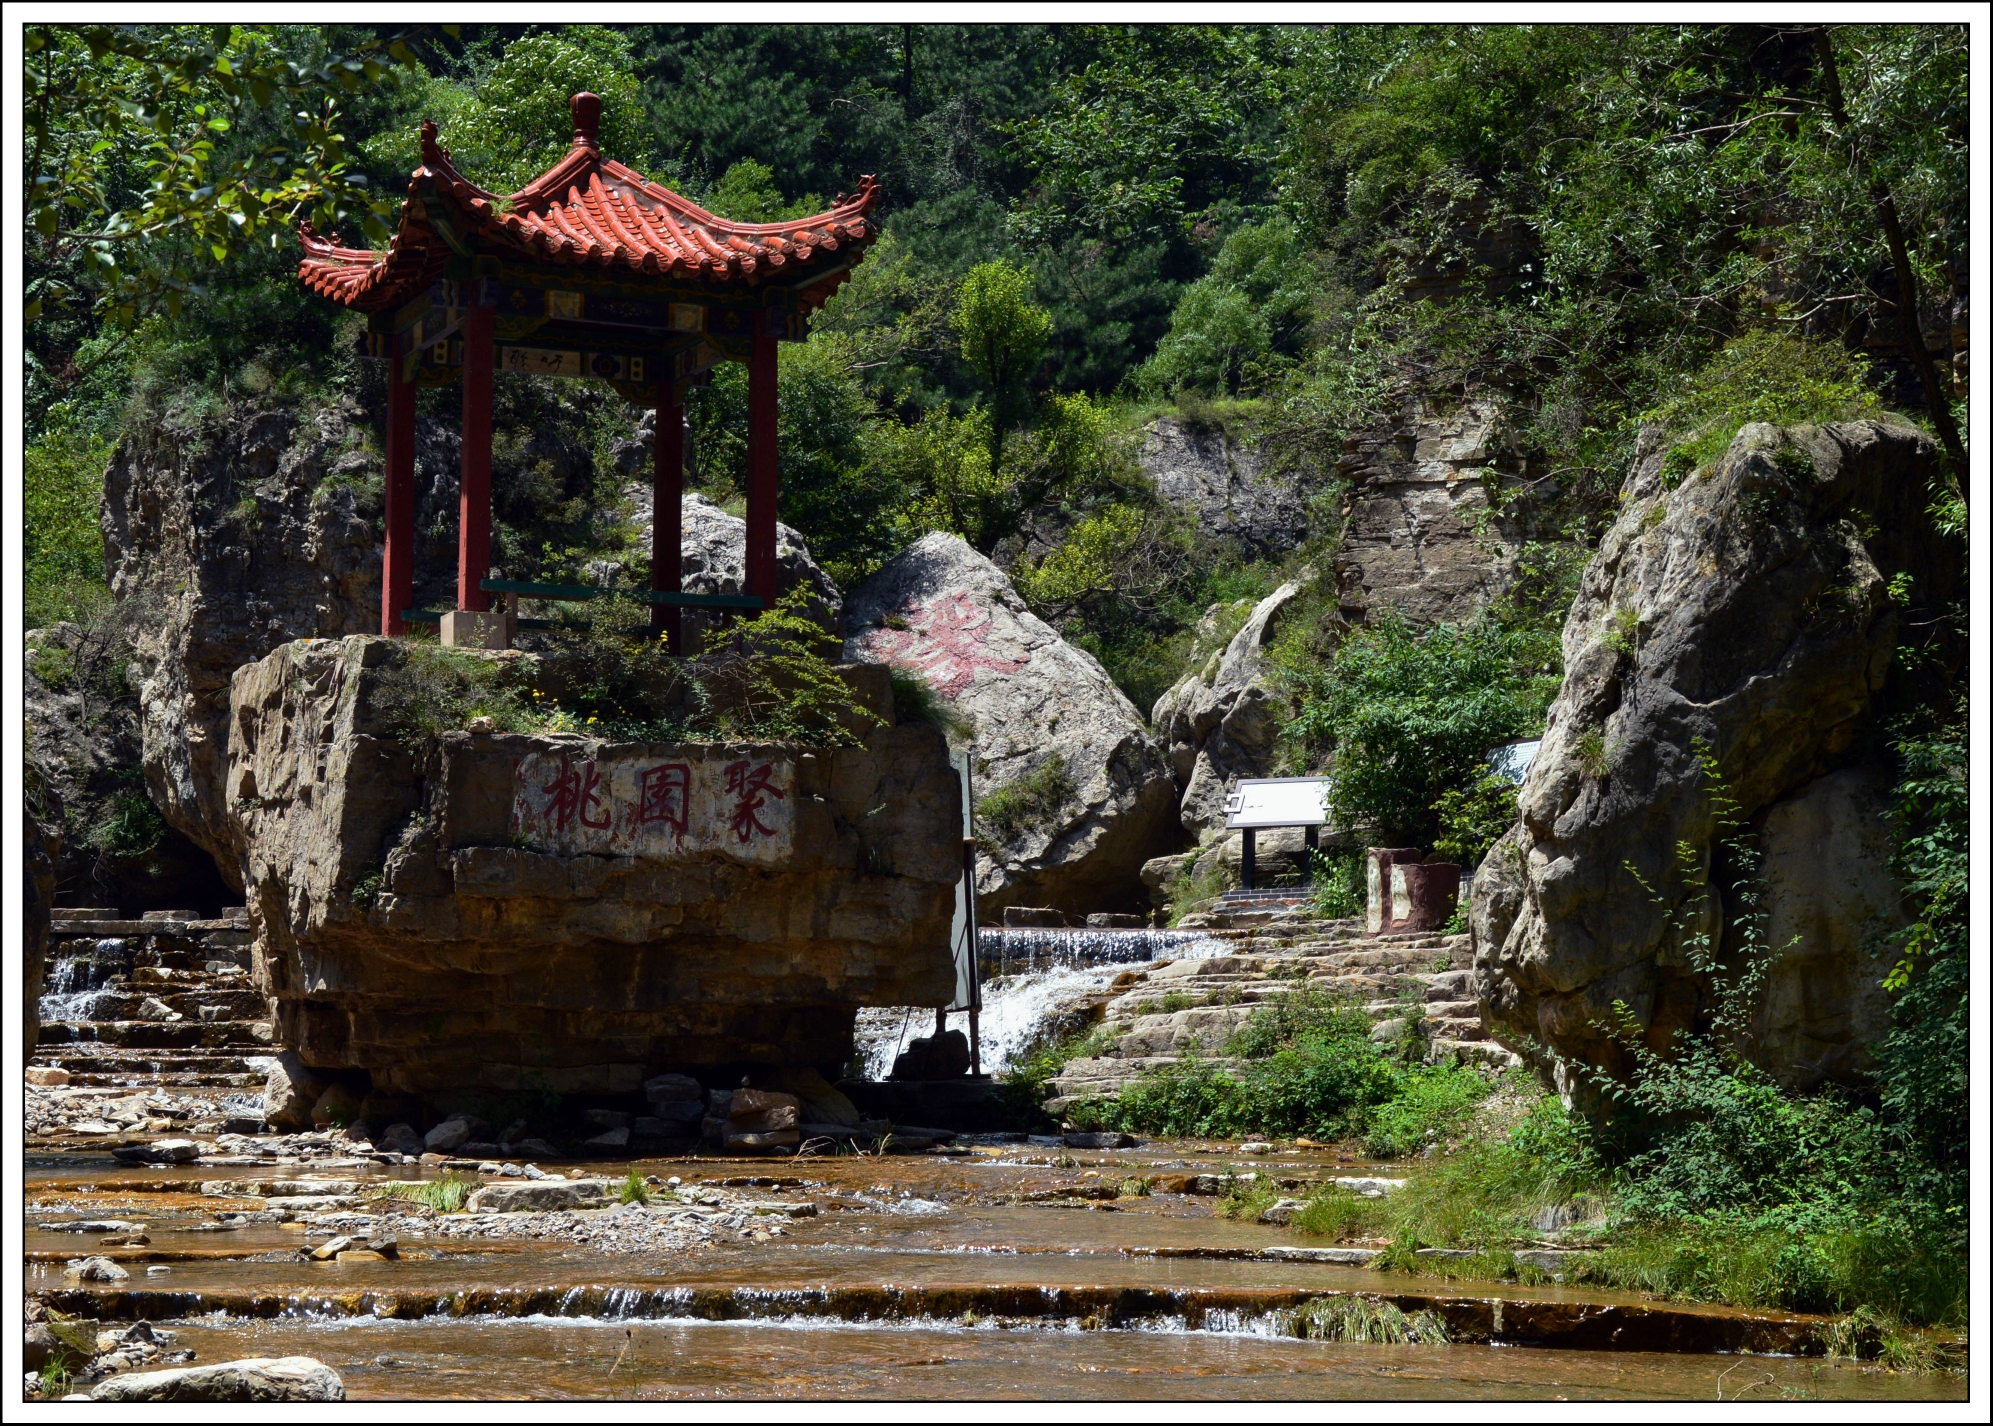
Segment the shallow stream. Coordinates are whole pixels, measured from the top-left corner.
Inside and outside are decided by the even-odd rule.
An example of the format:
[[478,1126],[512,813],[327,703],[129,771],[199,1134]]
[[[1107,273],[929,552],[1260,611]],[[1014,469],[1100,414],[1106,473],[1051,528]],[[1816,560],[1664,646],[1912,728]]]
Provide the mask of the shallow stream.
[[[434,1216],[401,1220],[398,1259],[299,1262],[299,1251],[338,1231],[341,1209],[299,1211],[290,1224],[273,1221],[284,1199],[247,1192],[262,1180],[297,1183],[310,1169],[296,1166],[110,1168],[104,1155],[45,1156],[28,1166],[26,1231],[28,1286],[60,1311],[107,1324],[149,1319],[199,1362],[304,1353],[335,1368],[353,1399],[660,1399],[881,1397],[1118,1399],[1531,1398],[1962,1399],[1964,1378],[1897,1376],[1859,1365],[1768,1352],[1811,1340],[1812,1319],[1683,1307],[1578,1287],[1452,1282],[1284,1257],[1305,1241],[1275,1226],[1227,1221],[1191,1176],[1255,1171],[1295,1185],[1379,1168],[1323,1149],[1247,1158],[1224,1144],[1174,1143],[1086,1153],[1055,1145],[979,1143],[942,1156],[647,1160],[636,1167],[660,1181],[655,1204],[570,1215],[643,1227],[702,1202],[720,1228],[687,1248],[644,1251],[611,1234],[574,1242],[535,1220],[501,1221],[495,1236],[449,1237]],[[1453,1345],[1390,1345],[1297,1339],[1294,1310],[1312,1300],[1352,1294],[1445,1319]],[[342,1165],[316,1171],[367,1208],[372,1181],[415,1176],[413,1166]],[[93,1252],[115,1259],[130,1277],[114,1283],[77,1283],[64,1264]],[[112,1230],[61,1231],[82,1222],[136,1224],[146,1244],[99,1247]],[[620,1180],[630,1164],[583,1165],[584,1171]]]

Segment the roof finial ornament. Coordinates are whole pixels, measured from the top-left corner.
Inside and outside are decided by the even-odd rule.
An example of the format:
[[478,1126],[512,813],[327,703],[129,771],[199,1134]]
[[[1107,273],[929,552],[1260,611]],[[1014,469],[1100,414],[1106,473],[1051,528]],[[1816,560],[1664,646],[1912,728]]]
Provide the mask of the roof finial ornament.
[[573,147],[599,151],[599,132],[603,101],[595,94],[585,91],[572,96],[570,103],[570,108],[575,127]]

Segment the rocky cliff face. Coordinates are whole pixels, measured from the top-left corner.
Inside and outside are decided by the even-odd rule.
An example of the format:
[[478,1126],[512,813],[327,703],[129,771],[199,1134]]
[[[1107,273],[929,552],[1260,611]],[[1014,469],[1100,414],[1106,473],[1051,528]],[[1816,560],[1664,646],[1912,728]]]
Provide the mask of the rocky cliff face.
[[403,746],[373,720],[369,688],[404,646],[387,639],[355,637],[291,642],[235,673],[225,812],[245,870],[259,985],[276,1000],[279,1038],[315,1069],[369,1069],[377,1086],[434,1098],[458,1091],[627,1094],[661,1068],[792,1064],[842,1072],[857,1005],[943,1004],[954,989],[948,935],[960,865],[960,796],[942,735],[922,723],[884,727],[861,748],[616,744],[575,737],[452,733],[418,747]]
[[1293,480],[1270,475],[1258,450],[1221,429],[1198,427],[1181,417],[1165,416],[1150,424],[1138,452],[1139,464],[1164,501],[1194,517],[1199,534],[1212,539],[1232,539],[1248,558],[1279,556],[1297,547],[1308,536],[1308,491]]
[[379,626],[380,553],[367,502],[367,482],[382,469],[356,405],[336,403],[308,411],[237,408],[216,422],[164,420],[119,444],[106,475],[102,522],[113,595],[148,608],[133,642],[149,673],[139,693],[142,754],[147,787],[166,820],[214,858],[232,881],[236,865],[222,792],[227,746],[229,680],[235,669],[293,638],[339,636]]
[[54,850],[59,847],[59,837],[36,818],[32,807],[23,812],[23,839],[24,857],[22,930],[23,962],[24,1059],[33,1058],[39,1035],[39,1003],[44,984],[51,911],[55,897]]
[[[1746,944],[1729,841],[1740,827],[1758,834],[1771,961],[1742,1050],[1788,1084],[1858,1076],[1887,1013],[1868,946],[1902,923],[1903,911],[1886,865],[1886,774],[1879,766],[1878,722],[1905,673],[1892,662],[1907,626],[1944,610],[1962,589],[1962,550],[1934,529],[1927,513],[1936,456],[1930,441],[1908,427],[1866,422],[1817,428],[1745,427],[1721,460],[1669,490],[1658,448],[1642,452],[1625,484],[1622,511],[1587,570],[1563,637],[1567,674],[1520,797],[1522,818],[1482,862],[1473,905],[1477,985],[1487,1021],[1514,1048],[1538,1051],[1566,1089],[1578,1089],[1571,1061],[1623,1073],[1629,1056],[1603,1029],[1623,1002],[1650,1046],[1665,1049],[1675,1032],[1707,1023],[1713,988],[1698,938],[1733,976]],[[1736,828],[1723,825],[1721,794],[1734,799]]]
[[1175,794],[1167,763],[1136,710],[1092,656],[1072,646],[1030,611],[1002,571],[957,536],[935,533],[918,540],[854,593],[846,609],[846,658],[905,667],[918,673],[973,724],[982,848],[977,863],[979,910],[988,921],[1010,905],[1046,905],[1074,912],[1146,909],[1140,866],[1176,840]]
[[1349,440],[1335,470],[1349,481],[1343,537],[1333,564],[1344,614],[1354,624],[1385,605],[1395,607],[1412,623],[1464,622],[1503,590],[1522,531],[1491,507],[1486,482],[1499,466],[1517,464],[1502,448],[1499,410],[1493,402],[1475,400],[1447,410],[1425,402],[1410,402],[1399,420]]

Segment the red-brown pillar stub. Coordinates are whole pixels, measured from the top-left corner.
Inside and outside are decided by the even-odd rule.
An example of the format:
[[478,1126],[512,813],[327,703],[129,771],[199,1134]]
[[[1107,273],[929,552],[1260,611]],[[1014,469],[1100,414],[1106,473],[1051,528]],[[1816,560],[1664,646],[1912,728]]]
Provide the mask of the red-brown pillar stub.
[[385,530],[381,622],[382,635],[399,637],[404,633],[402,614],[412,601],[413,527],[413,464],[415,425],[415,386],[403,377],[403,358],[398,354],[388,360],[388,401],[385,484]]
[[470,306],[463,317],[464,362],[462,380],[462,462],[460,488],[458,586],[457,609],[483,612],[491,607],[489,595],[479,587],[489,572],[491,545],[491,480],[494,311],[486,306]]
[[[683,410],[675,382],[668,378],[659,383],[656,412],[654,451],[653,517],[650,588],[655,592],[682,593]],[[679,606],[652,605],[651,628],[665,640],[669,653],[685,657],[682,610]]]
[[768,606],[774,602],[776,591],[776,539],[778,468],[777,449],[777,342],[774,335],[758,331],[752,342],[749,372],[745,577],[746,593],[760,596]]

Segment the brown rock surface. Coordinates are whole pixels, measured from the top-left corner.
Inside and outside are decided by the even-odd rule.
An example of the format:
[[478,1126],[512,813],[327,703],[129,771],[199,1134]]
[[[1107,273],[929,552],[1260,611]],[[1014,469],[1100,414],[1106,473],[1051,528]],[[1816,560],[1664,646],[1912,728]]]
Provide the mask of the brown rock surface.
[[[1928,512],[1937,460],[1930,439],[1903,425],[1863,422],[1822,427],[1745,426],[1722,459],[1668,490],[1658,443],[1644,448],[1626,482],[1622,511],[1587,570],[1564,632],[1565,680],[1520,796],[1522,819],[1482,861],[1473,903],[1477,988],[1486,1022],[1511,1046],[1544,1045],[1567,1088],[1571,1059],[1623,1073],[1629,1056],[1600,1030],[1623,1001],[1656,1049],[1708,1018],[1711,982],[1690,963],[1696,937],[1707,934],[1726,957],[1740,948],[1728,852],[1697,747],[1712,753],[1742,823],[1762,828],[1768,935],[1803,940],[1773,966],[1746,1053],[1778,1077],[1798,1084],[1853,1074],[1883,1021],[1872,983],[1886,968],[1860,949],[1868,930],[1900,914],[1887,877],[1873,734],[1907,675],[1893,660],[1900,639],[1959,597],[1963,549],[1933,528]],[[1891,600],[1890,579],[1912,575],[1909,609]],[[1935,646],[1939,671],[1952,653]]]
[[433,1096],[466,1089],[510,1091],[536,1083],[556,1093],[633,1094],[661,1068],[746,1063],[844,1065],[857,1005],[940,1004],[954,986],[947,939],[959,869],[959,792],[940,733],[923,724],[881,728],[860,748],[609,743],[579,737],[454,733],[406,747],[370,719],[369,680],[405,646],[384,639],[353,637],[290,643],[236,673],[227,790],[229,816],[258,930],[254,974],[278,1005],[279,1038],[316,1069],[369,1068],[377,1087]]
[[[1006,784],[1036,789],[1019,816],[992,828],[979,810],[978,907],[982,921],[993,922],[1010,905],[1050,906],[1074,913],[1144,906],[1140,866],[1178,841],[1175,789],[1166,761],[1139,713],[1091,655],[1069,643],[1031,612],[1001,569],[953,534],[930,533],[897,556],[855,592],[845,606],[846,658],[913,669],[974,724],[978,809],[990,809]],[[1050,778],[1054,757],[1063,769],[1063,779]]]

